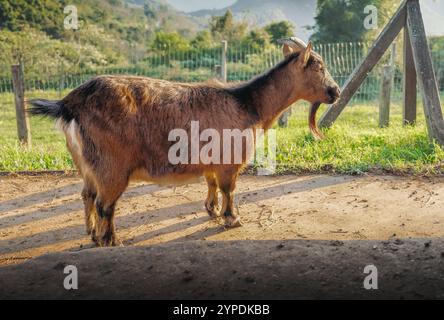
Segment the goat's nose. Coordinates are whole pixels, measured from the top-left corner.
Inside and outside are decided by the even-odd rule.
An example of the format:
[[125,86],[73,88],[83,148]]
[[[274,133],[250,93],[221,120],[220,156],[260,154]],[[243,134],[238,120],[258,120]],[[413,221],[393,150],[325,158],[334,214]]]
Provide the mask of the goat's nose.
[[329,87],[327,90],[328,95],[333,98],[338,98],[340,95],[340,91],[339,87],[335,86],[331,86],[333,87]]

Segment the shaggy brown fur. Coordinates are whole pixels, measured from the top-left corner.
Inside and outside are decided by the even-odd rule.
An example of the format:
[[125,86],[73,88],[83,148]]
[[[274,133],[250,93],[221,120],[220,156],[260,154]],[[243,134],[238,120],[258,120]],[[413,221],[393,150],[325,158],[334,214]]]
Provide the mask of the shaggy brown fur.
[[[223,195],[222,211],[228,227],[240,226],[240,221],[233,211],[233,195],[236,185],[236,179],[244,164],[225,165],[219,164],[174,165],[169,162],[168,151],[174,143],[167,140],[172,129],[183,128],[190,134],[191,121],[199,121],[200,131],[213,128],[220,133],[225,129],[268,129],[287,108],[299,99],[315,102],[331,103],[338,98],[339,88],[324,69],[322,59],[312,51],[310,46],[305,50],[297,50],[286,46],[284,51],[286,55],[285,60],[265,74],[247,83],[231,86],[219,83],[189,84],[175,83],[147,78],[126,76],[102,76],[91,80],[74,90],[62,100],[54,102],[41,100],[30,101],[35,106],[30,113],[57,117],[67,138],[67,146],[85,182],[83,194],[87,231],[99,246],[116,245],[114,217],[116,203],[132,179],[141,179],[161,184],[173,184],[184,183],[204,175],[208,184],[208,194],[205,206],[212,217],[218,216],[218,189]],[[254,146],[244,144],[245,148],[254,149]],[[248,160],[243,156],[243,164]]]

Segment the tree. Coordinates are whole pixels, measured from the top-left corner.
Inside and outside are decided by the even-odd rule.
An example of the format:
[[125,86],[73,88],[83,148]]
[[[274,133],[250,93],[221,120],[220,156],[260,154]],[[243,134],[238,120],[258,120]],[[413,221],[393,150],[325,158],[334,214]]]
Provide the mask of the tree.
[[211,33],[207,30],[203,30],[205,31],[200,31],[196,36],[191,42],[192,47],[199,49],[203,49],[210,48],[214,46],[214,42]]
[[314,28],[315,32],[312,37],[313,41],[324,43],[345,42],[358,42],[367,40],[378,32],[378,30],[367,30],[364,25],[364,19],[368,14],[363,11],[369,5],[374,5],[378,10],[378,29],[382,28],[390,17],[393,12],[396,8],[399,1],[395,0],[318,0],[317,7],[317,14],[315,18],[316,24]]
[[163,52],[171,50],[178,51],[183,51],[189,49],[189,42],[178,33],[176,32],[171,33],[161,32],[156,32],[154,40],[152,44],[152,49],[156,51],[163,51]]
[[210,27],[211,33],[214,39],[218,41],[226,40],[230,42],[240,42],[245,35],[247,28],[247,24],[235,22],[235,19],[230,9],[222,16],[213,16],[210,20]]
[[263,29],[253,29],[255,30],[251,30],[249,34],[244,38],[243,43],[246,46],[260,52],[267,48],[270,44],[270,35]]
[[293,24],[291,22],[287,21],[282,21],[280,22],[271,23],[265,27],[265,31],[268,33],[271,38],[272,43],[277,44],[279,39],[287,38],[293,36],[294,34],[295,28]]

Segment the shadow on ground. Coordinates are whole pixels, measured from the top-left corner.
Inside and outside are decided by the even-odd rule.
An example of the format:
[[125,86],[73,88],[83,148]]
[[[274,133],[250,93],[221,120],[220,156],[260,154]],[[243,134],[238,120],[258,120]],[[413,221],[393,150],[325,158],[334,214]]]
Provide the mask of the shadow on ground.
[[[0,299],[115,299],[119,298],[146,299],[326,299],[334,298],[345,299],[422,299],[427,298],[444,299],[444,241],[440,239],[427,240],[365,241],[247,241],[213,242],[194,241],[164,244],[148,247],[137,247],[85,250],[81,252],[59,253],[43,256],[20,265],[0,268]],[[75,291],[65,291],[63,284],[65,275],[63,271],[66,265],[75,265],[78,271],[79,289]],[[364,289],[364,268],[368,265],[375,265],[378,270],[378,290],[369,291]]]

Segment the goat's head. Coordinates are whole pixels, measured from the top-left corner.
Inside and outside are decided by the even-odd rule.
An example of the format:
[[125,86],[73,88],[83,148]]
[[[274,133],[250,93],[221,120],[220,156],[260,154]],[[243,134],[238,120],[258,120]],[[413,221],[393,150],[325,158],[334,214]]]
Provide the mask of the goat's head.
[[331,76],[326,67],[321,56],[315,52],[313,50],[311,42],[307,45],[300,39],[293,37],[292,38],[280,40],[280,43],[283,44],[284,57],[288,57],[293,54],[299,53],[297,61],[293,66],[293,71],[300,75],[297,86],[301,96],[301,98],[311,103],[319,103],[334,104],[338,99],[340,94],[340,90],[338,85]]

